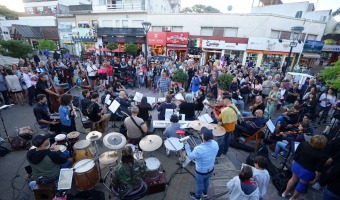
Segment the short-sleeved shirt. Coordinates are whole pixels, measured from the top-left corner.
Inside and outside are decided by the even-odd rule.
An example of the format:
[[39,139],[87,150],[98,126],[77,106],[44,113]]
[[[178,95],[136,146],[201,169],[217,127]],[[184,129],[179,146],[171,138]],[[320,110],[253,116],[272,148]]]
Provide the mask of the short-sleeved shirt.
[[91,121],[96,122],[100,120],[101,118],[101,116],[97,116],[99,115],[97,114],[101,112],[101,110],[98,104],[96,103],[94,103],[94,106],[93,111],[88,115],[90,116],[88,116]]
[[47,107],[46,107],[44,103],[43,105],[39,103],[38,103],[34,106],[33,110],[34,114],[38,123],[41,125],[43,123],[38,122],[38,121],[42,119],[47,121],[51,121],[51,120],[49,116]]
[[222,113],[218,116],[223,119],[222,120],[223,125],[221,125],[225,128],[226,132],[231,132],[235,130],[235,126],[237,121],[237,115],[235,111],[231,108],[230,107],[226,107],[220,112]]
[[[142,137],[142,133],[141,129],[137,127],[131,119],[131,117],[127,117],[124,121],[124,124],[127,130],[127,134],[128,138],[138,138]],[[144,120],[142,118],[136,117],[134,117],[132,118],[136,121],[137,125],[142,126],[144,124]]]
[[39,94],[45,94],[48,99],[49,97],[49,93],[48,93],[44,90],[49,88],[48,87],[47,82],[42,82],[44,81],[39,80],[36,85],[36,92],[37,96]]

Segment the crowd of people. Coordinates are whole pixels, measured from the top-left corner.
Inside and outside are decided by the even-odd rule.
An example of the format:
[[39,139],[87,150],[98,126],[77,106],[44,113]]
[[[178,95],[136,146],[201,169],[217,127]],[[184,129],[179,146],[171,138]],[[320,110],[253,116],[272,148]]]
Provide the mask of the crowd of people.
[[[276,159],[278,155],[285,158],[292,156],[295,161],[292,168],[294,174],[282,196],[288,196],[295,183],[299,182],[291,199],[296,199],[299,194],[303,192],[308,182],[328,184],[327,195],[340,196],[334,188],[334,179],[320,180],[323,167],[326,161],[332,158],[332,166],[338,163],[337,154],[334,149],[324,152],[323,148],[328,148],[327,141],[323,136],[316,137],[314,131],[316,124],[330,124],[329,115],[332,119],[340,113],[340,105],[335,90],[327,87],[319,74],[308,77],[303,82],[291,75],[284,76],[280,69],[276,65],[266,70],[256,67],[247,62],[245,64],[232,60],[209,62],[201,66],[197,60],[189,58],[181,61],[163,60],[149,60],[148,64],[143,56],[131,57],[114,57],[110,60],[96,58],[83,61],[72,60],[68,58],[57,60],[48,57],[46,62],[35,59],[20,60],[18,64],[6,68],[0,65],[0,89],[2,96],[2,102],[6,104],[14,103],[23,105],[27,102],[31,106],[35,105],[33,109],[37,122],[42,129],[56,133],[76,131],[75,121],[76,107],[96,125],[95,129],[104,133],[109,121],[123,120],[127,138],[131,144],[138,144],[141,138],[147,134],[148,128],[152,119],[149,112],[156,107],[158,114],[158,120],[166,120],[166,109],[177,109],[180,114],[185,114],[185,121],[197,120],[197,112],[204,110],[204,101],[207,97],[220,109],[213,109],[211,115],[215,123],[220,122],[225,130],[225,135],[212,138],[217,142],[216,157],[227,154],[231,140],[238,140],[245,133],[252,135],[262,128],[268,120],[272,120],[276,129],[270,138],[274,140],[271,158]],[[241,172],[239,177],[228,183],[228,188],[235,190],[242,190],[245,195],[253,194],[263,198],[263,188],[257,185],[266,185],[267,181],[255,184],[256,188],[248,185],[253,184],[253,175],[246,166]],[[165,101],[154,105],[149,104],[145,95],[136,106],[132,106],[132,99],[125,88],[144,87],[159,93],[159,97],[165,97]],[[214,168],[210,161],[204,161],[212,166],[196,167],[196,178],[204,182]],[[219,91],[219,77],[223,74],[229,74],[234,77],[227,91]],[[178,123],[178,118],[171,116],[171,125],[163,132],[166,137],[175,136],[180,127]],[[101,97],[106,95],[120,103],[120,107],[116,113],[111,112]],[[187,74],[188,81],[182,85],[172,82],[172,76],[178,69]],[[190,195],[194,198],[199,199],[202,193],[206,195],[207,185],[198,183],[196,193]],[[214,143],[209,143],[211,139],[208,130],[202,130],[204,144],[216,147]],[[74,90],[77,98],[69,94],[62,94],[56,89],[61,87],[69,91]],[[59,112],[60,122],[50,118],[53,112]],[[257,169],[265,169],[265,162],[259,158]],[[182,94],[184,99],[174,102],[176,94]],[[186,147],[188,156],[197,159],[195,155]],[[53,98],[60,99],[59,105],[55,108]],[[301,142],[300,146],[295,150],[293,142]],[[316,153],[312,155],[305,152],[313,149]],[[281,113],[278,118],[275,113]],[[317,167],[314,161],[319,161]],[[334,169],[332,173],[339,173]]]

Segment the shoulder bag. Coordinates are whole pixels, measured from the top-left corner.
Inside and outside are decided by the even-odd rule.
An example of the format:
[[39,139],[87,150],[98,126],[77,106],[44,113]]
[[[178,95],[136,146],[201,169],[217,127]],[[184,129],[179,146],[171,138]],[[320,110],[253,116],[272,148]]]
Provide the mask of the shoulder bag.
[[130,117],[133,123],[141,130],[143,134],[147,134],[147,132],[144,132],[142,128],[141,127],[142,124],[143,126],[144,122],[140,125],[138,125],[132,116]]

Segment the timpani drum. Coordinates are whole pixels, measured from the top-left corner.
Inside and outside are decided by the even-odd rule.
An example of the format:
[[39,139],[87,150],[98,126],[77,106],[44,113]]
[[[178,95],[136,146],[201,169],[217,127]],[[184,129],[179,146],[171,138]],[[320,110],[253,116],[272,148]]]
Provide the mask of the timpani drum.
[[92,146],[90,141],[86,140],[81,140],[77,142],[76,142],[73,147],[74,153],[73,157],[75,162],[85,159],[89,158],[90,159],[94,159],[95,148]]
[[180,142],[179,138],[172,137],[165,139],[164,145],[168,153],[172,152],[176,153],[179,152],[183,147],[183,143]]
[[81,191],[90,190],[94,188],[97,184],[99,181],[99,173],[97,168],[93,159],[84,159],[75,163],[73,167],[74,169],[74,179],[77,190]]
[[151,179],[155,179],[159,177],[159,172],[161,164],[159,160],[157,158],[153,157],[148,157],[150,158],[146,158],[145,161],[147,168],[146,172],[146,176]]

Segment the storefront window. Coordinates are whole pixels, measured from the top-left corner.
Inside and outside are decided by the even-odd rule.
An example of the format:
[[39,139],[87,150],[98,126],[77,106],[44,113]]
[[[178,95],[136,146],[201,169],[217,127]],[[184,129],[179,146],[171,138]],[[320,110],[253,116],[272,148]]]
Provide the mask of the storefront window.
[[261,64],[262,67],[267,68],[272,68],[270,67],[276,66],[280,67],[281,65],[282,60],[283,56],[283,55],[268,54],[264,54],[263,57]]
[[257,53],[248,53],[247,58],[246,56],[246,60],[249,64],[250,63],[252,62],[254,67],[255,64],[256,66],[258,55]]

